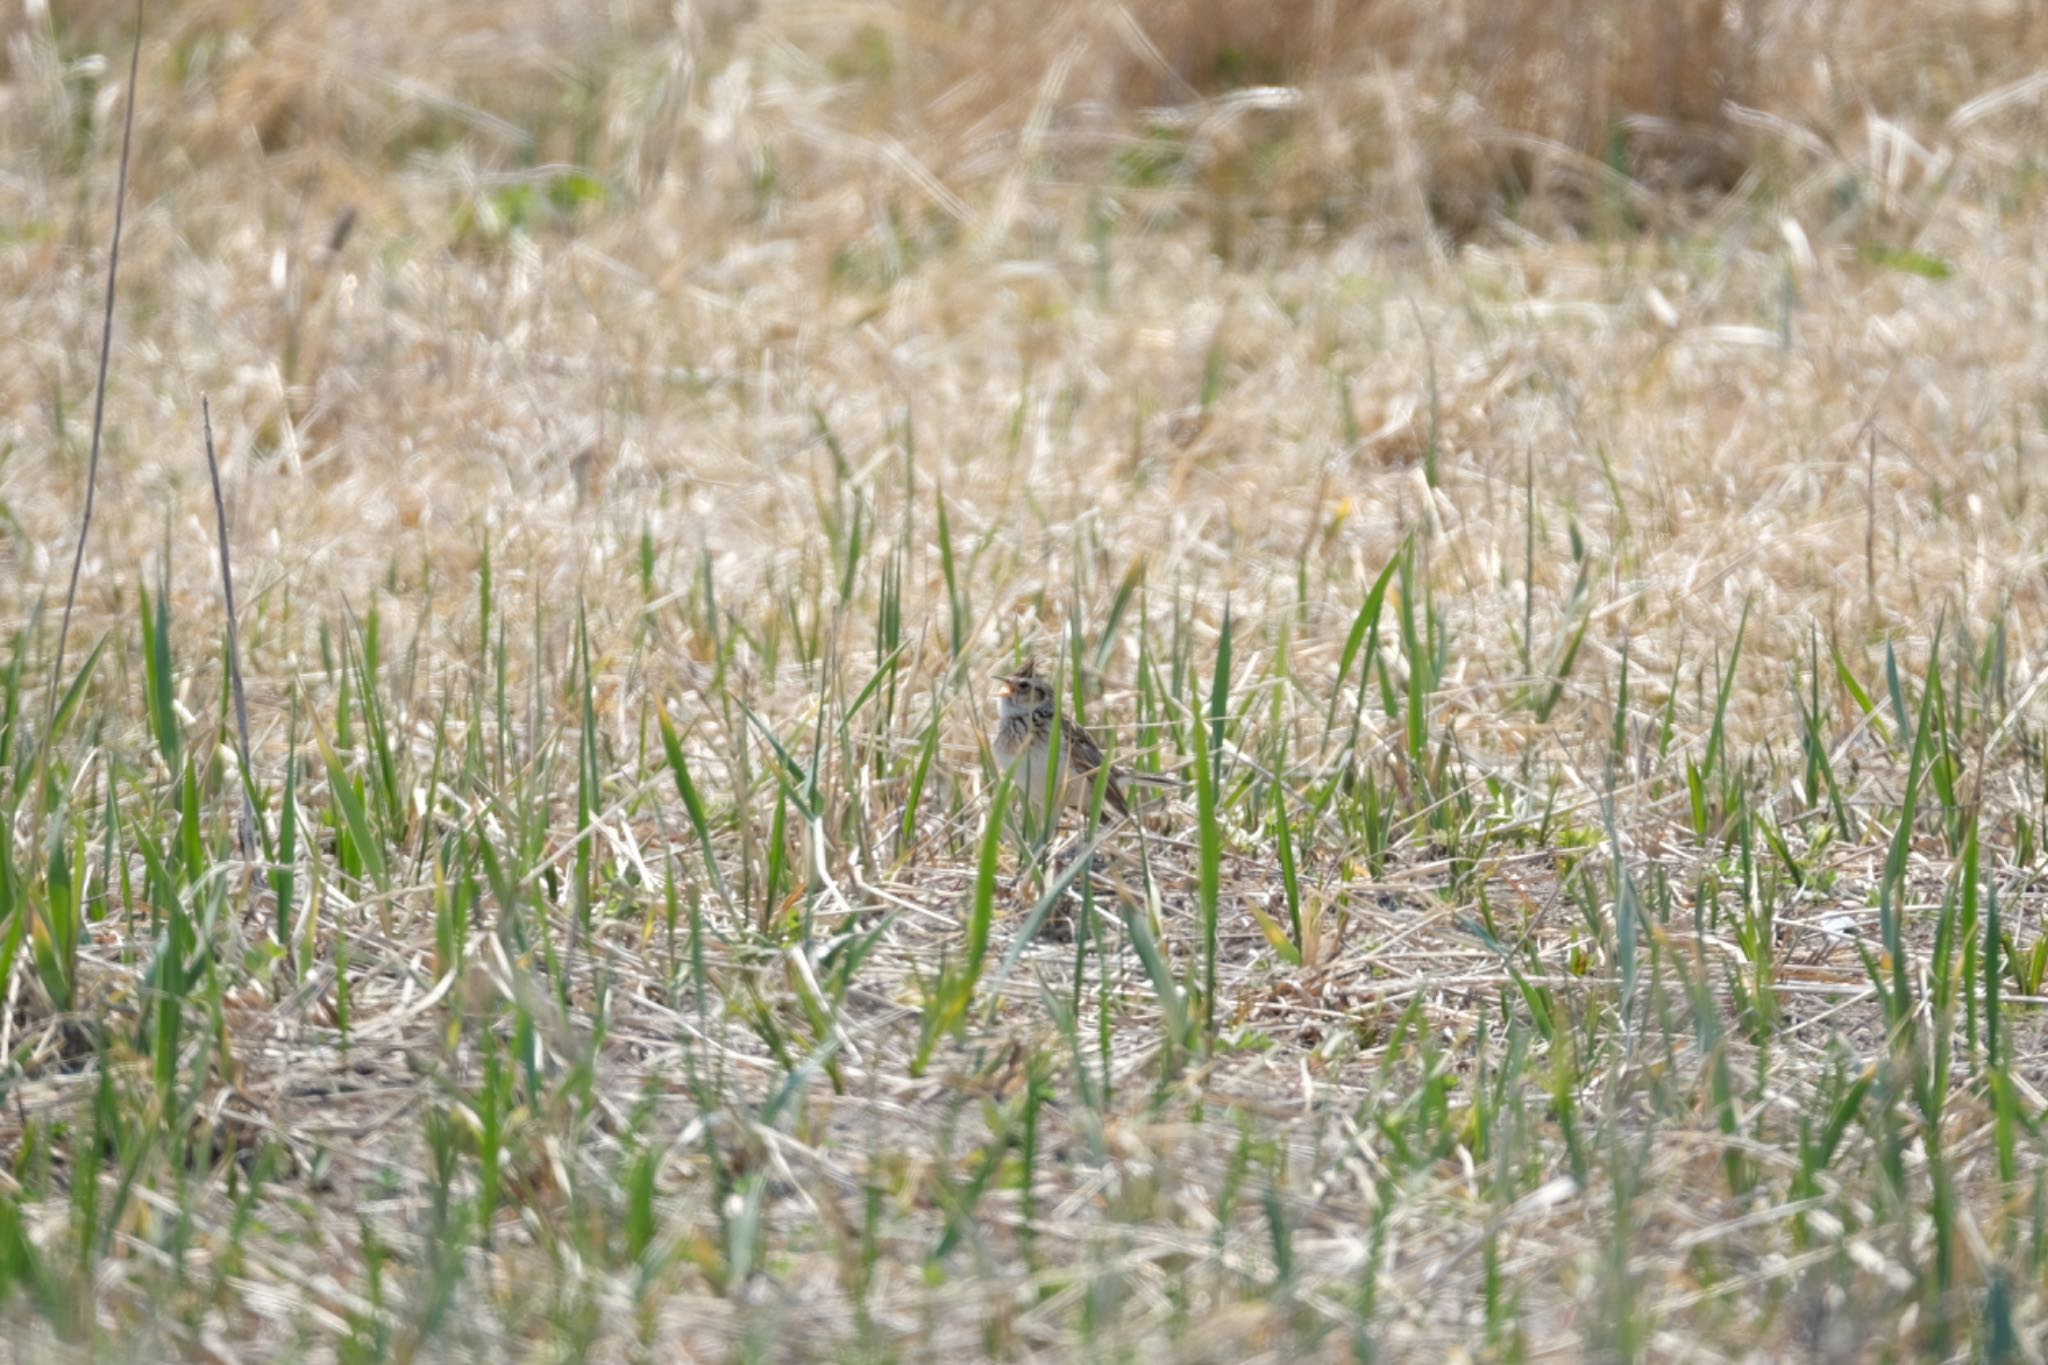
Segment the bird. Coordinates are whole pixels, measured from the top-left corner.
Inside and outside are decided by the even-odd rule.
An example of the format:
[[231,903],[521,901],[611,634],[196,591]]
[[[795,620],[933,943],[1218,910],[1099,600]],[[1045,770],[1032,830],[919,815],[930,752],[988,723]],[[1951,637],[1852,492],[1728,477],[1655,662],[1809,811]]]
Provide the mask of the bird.
[[[1085,812],[1093,801],[1097,775],[1106,763],[1102,751],[1087,730],[1058,712],[1055,685],[1038,674],[1035,658],[1027,657],[1015,673],[999,678],[995,695],[999,717],[993,748],[1000,765],[1009,770],[1035,810],[1055,810],[1069,803]],[[1126,819],[1131,815],[1117,769],[1110,768],[1103,793],[1104,805]],[[1059,774],[1049,772],[1052,728],[1057,716],[1060,728]]]

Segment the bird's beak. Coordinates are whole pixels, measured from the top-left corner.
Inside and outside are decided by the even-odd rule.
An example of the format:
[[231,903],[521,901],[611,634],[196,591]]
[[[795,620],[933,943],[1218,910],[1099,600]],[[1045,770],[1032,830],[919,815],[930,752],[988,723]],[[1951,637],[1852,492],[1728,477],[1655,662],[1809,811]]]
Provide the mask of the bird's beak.
[[1007,678],[997,679],[997,684],[994,694],[997,699],[1005,699],[1013,696],[1015,691],[1013,680]]

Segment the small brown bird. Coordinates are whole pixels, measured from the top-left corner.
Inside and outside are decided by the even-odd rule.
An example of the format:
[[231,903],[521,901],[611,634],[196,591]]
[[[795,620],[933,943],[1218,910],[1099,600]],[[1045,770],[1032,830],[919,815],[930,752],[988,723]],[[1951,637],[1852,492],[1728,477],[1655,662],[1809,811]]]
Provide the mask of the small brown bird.
[[[1035,660],[1028,657],[1016,673],[1000,679],[996,693],[999,721],[993,746],[996,757],[1026,794],[1034,809],[1044,810],[1070,804],[1085,811],[1093,799],[1096,776],[1105,763],[1102,751],[1085,729],[1058,713],[1054,683],[1038,675]],[[1111,768],[1103,795],[1104,805],[1126,819],[1131,813],[1119,779],[1123,775]],[[1052,726],[1057,715],[1061,726],[1059,773],[1050,772]]]

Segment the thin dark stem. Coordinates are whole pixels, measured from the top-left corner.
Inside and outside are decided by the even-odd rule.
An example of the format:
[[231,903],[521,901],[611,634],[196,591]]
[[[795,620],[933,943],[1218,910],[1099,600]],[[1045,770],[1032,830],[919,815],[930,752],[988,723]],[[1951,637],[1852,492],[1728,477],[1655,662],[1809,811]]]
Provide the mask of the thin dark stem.
[[240,834],[244,858],[253,858],[255,853],[253,804],[249,792],[251,754],[244,684],[239,664],[238,627],[231,573],[228,529],[210,420],[210,402],[202,395],[202,415],[206,454],[216,516],[219,550],[227,623],[227,662],[236,715],[238,750],[242,771],[243,818]]
[[97,466],[100,452],[110,355],[116,281],[123,224],[142,28],[143,0],[137,0],[130,72],[125,99],[123,138],[117,183],[116,210],[109,261],[84,507],[54,656],[46,716],[42,752],[46,753],[51,739],[71,618],[94,506]]

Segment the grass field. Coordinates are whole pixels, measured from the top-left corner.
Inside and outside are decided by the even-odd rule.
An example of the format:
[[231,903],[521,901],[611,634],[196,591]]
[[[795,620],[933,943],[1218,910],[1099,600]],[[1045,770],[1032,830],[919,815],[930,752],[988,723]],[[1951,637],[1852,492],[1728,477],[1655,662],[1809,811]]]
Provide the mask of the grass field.
[[[2041,659],[2048,622],[2048,11],[2035,0],[1625,0],[1012,3],[149,0],[144,22],[103,418],[94,402],[134,13],[116,0],[32,0],[0,11],[0,813],[0,1356],[36,1359],[2042,1360],[2048,1317],[2048,764]],[[1135,825],[1030,811],[990,760],[991,682],[1033,654],[1119,764],[1159,777]],[[229,618],[201,401],[211,408],[236,612]]]

